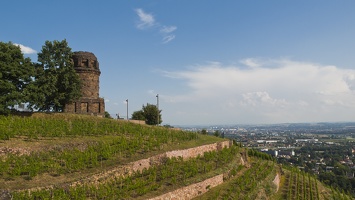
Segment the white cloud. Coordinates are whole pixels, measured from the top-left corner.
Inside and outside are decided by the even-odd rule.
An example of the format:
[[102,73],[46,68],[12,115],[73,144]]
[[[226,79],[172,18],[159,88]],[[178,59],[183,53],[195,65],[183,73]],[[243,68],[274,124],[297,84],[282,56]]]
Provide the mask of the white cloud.
[[106,104],[107,102],[111,102],[110,101],[109,99],[105,99]]
[[178,28],[175,26],[163,26],[160,30],[160,32],[165,33],[167,34],[172,32],[176,30]]
[[138,8],[140,9],[135,9],[136,14],[139,16],[139,21],[137,25],[137,28],[141,29],[145,29],[151,27],[155,24],[155,20],[153,15],[151,14],[145,13],[142,9]]
[[345,81],[347,84],[350,90],[355,91],[355,75],[353,74],[346,74],[344,77]]
[[153,90],[148,90],[147,93],[151,95],[155,95],[153,94],[157,93]]
[[14,43],[14,45],[19,46],[23,54],[33,54],[37,53],[37,51],[29,47],[25,46],[21,44]]
[[[321,121],[352,121],[355,111],[355,70],[341,68],[334,66],[321,65],[313,63],[299,62],[286,59],[262,60],[249,58],[240,62],[252,67],[247,68],[239,66],[226,66],[217,62],[191,67],[187,70],[172,72],[165,72],[166,76],[184,81],[190,91],[186,94],[176,94],[166,95],[167,103],[174,104],[182,112],[193,112],[192,116],[196,118],[185,116],[181,119],[192,120],[195,124],[210,123],[267,123]],[[194,116],[200,113],[201,117]]]
[[164,36],[162,41],[164,44],[169,42],[175,38],[175,35],[167,35],[169,36]]
[[137,24],[137,28],[142,30],[153,27],[158,31],[158,29],[160,33],[163,38],[162,39],[162,43],[165,44],[166,44],[175,39],[175,35],[171,33],[173,33],[177,28],[176,26],[167,26],[159,24],[154,18],[155,17],[151,14],[146,13],[143,9],[139,8],[137,9],[135,9],[135,11],[139,18],[139,22]]
[[275,99],[271,98],[269,94],[266,92],[251,92],[243,94],[242,93],[242,98],[241,105],[246,106],[262,106],[266,105],[275,106],[283,106],[287,105],[287,103],[285,99]]
[[258,60],[252,58],[248,58],[243,60],[242,59],[241,63],[251,68],[255,68],[260,66],[262,64],[258,63]]

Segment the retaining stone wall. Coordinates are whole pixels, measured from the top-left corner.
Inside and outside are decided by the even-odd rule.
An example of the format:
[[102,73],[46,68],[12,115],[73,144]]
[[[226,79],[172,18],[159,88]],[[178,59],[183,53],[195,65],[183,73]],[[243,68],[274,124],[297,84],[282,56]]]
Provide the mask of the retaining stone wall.
[[176,150],[163,153],[149,158],[136,161],[131,163],[132,165],[132,171],[141,171],[145,168],[149,168],[153,165],[161,164],[164,158],[182,157],[185,161],[186,160],[190,158],[194,158],[200,155],[202,156],[205,152],[221,150],[225,147],[228,148],[232,145],[230,141],[222,141],[224,142],[215,143],[196,147],[182,150]]
[[201,154],[201,157],[204,153],[205,152],[220,150],[221,150],[225,147],[228,148],[232,145],[231,142],[232,141],[222,141],[224,142],[215,143],[207,145],[200,146],[188,149],[182,150],[178,150],[167,152],[166,153],[166,157],[170,158],[175,157],[181,157],[185,160],[190,158],[194,158]]
[[182,150],[178,150],[167,152],[145,159],[143,159],[129,163],[123,166],[118,167],[111,170],[100,173],[79,181],[73,182],[70,186],[80,185],[84,183],[90,183],[97,184],[95,183],[105,182],[109,178],[124,176],[129,175],[136,171],[141,171],[145,168],[147,169],[153,166],[162,164],[164,159],[167,158],[177,157],[181,157],[185,160],[199,156],[197,155],[202,155],[206,152],[219,150],[223,147],[229,148],[232,144],[232,141],[224,141],[222,142],[205,145],[187,149]]
[[223,174],[221,174],[205,180],[201,182],[190,185],[162,195],[160,196],[149,199],[150,200],[167,200],[165,199],[174,200],[188,200],[203,194],[207,192],[210,189],[214,187],[223,183]]

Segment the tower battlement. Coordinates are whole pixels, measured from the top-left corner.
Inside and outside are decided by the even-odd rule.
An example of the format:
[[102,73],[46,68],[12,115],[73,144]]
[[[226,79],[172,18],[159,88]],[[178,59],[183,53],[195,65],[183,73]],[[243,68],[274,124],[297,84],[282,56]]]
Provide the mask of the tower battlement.
[[65,112],[73,113],[88,114],[100,116],[104,116],[105,110],[104,99],[99,97],[99,77],[101,73],[99,66],[99,62],[94,54],[90,52],[79,51],[73,53],[72,59],[74,63],[74,68],[79,76],[81,83],[81,98],[71,104],[66,105]]

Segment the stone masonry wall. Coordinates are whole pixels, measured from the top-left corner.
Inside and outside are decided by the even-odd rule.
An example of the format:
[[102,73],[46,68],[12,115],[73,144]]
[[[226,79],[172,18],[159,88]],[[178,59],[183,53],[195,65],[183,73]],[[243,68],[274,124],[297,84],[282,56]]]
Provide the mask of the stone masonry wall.
[[150,200],[165,200],[169,199],[178,200],[188,200],[203,194],[207,192],[209,189],[219,185],[223,183],[223,174],[221,174],[205,180],[201,182],[190,185],[162,195],[160,196],[149,199]]
[[[134,162],[129,163],[125,165],[117,167],[111,170],[105,171],[83,179],[73,182],[68,185],[69,187],[73,187],[85,184],[98,184],[103,183],[111,179],[116,177],[127,176],[131,175],[134,171],[141,171],[145,168],[149,168],[155,165],[162,164],[164,159],[168,157],[171,158],[175,156],[180,156],[184,159],[196,157],[199,155],[203,155],[204,152],[220,150],[221,147],[225,147],[228,148],[232,145],[232,141],[224,141],[222,142],[181,150],[172,151],[157,155],[146,159],[142,159]],[[176,190],[151,199],[152,200],[165,199],[186,200],[200,195],[208,191],[209,189],[214,187],[223,183],[224,174],[221,174],[205,180],[201,182],[190,185]],[[41,187],[33,188],[26,191],[30,191],[37,191],[45,189],[52,189],[56,187],[53,185],[49,185],[45,187]]]
[[88,114],[98,116],[102,116],[104,115],[105,107],[104,99],[102,98],[93,99],[85,98],[81,98],[75,102],[71,103],[72,104],[67,104],[65,108],[65,112],[71,113]]
[[145,168],[147,169],[153,166],[162,164],[165,158],[180,157],[184,159],[193,158],[203,154],[205,152],[218,150],[217,146],[222,146],[228,148],[232,145],[232,141],[222,141],[224,142],[215,143],[201,146],[187,149],[183,150],[177,150],[163,153],[163,154],[156,155],[149,158],[143,159],[129,163],[125,165],[115,168],[111,170],[100,173],[82,180],[72,183],[71,186],[80,185],[83,183],[94,183],[92,184],[103,182],[110,178],[123,176],[127,176],[131,174],[136,171],[141,171]]
[[82,90],[81,88],[82,97],[96,99],[94,98],[99,98],[99,76],[98,72],[92,71],[77,71],[78,74],[82,82]]
[[176,157],[182,157],[183,159],[187,159],[191,158],[196,157],[199,155],[201,155],[202,156],[204,152],[212,151],[216,151],[217,149],[217,143],[213,143],[215,144],[211,144],[197,147],[184,150],[178,150],[174,151],[166,152],[166,156],[169,158]]
[[186,160],[190,158],[194,158],[200,155],[202,156],[205,152],[221,150],[221,149],[216,148],[220,145],[224,147],[229,148],[231,145],[231,141],[222,141],[224,142],[215,143],[196,147],[182,150],[176,150],[163,153],[146,159],[142,159],[131,163],[128,165],[131,165],[131,171],[141,171],[145,168],[149,168],[153,165],[157,165],[161,164],[164,158],[182,157],[185,161]]
[[96,57],[93,53],[89,52],[85,52],[79,51],[74,53],[72,58],[74,62],[74,68],[79,77],[81,81],[81,98],[77,99],[76,101],[66,105],[64,111],[70,113],[86,114],[93,115],[103,117],[105,114],[105,104],[104,99],[99,97],[99,77],[101,73],[99,67],[99,63]]

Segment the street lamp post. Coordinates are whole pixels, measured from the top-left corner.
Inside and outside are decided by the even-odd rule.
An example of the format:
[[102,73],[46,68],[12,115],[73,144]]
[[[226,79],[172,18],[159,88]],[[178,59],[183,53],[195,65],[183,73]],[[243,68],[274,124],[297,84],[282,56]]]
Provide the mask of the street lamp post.
[[159,110],[159,94],[156,95],[157,99],[157,124],[158,126],[160,121],[159,120],[159,113],[160,115]]
[[127,121],[129,119],[128,116],[128,99],[126,99],[127,109]]

